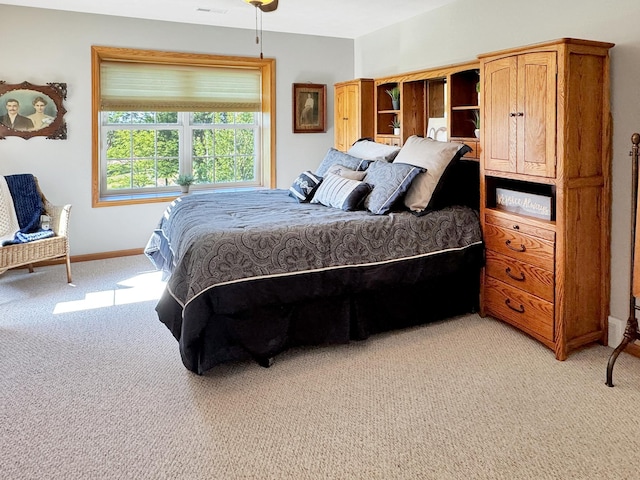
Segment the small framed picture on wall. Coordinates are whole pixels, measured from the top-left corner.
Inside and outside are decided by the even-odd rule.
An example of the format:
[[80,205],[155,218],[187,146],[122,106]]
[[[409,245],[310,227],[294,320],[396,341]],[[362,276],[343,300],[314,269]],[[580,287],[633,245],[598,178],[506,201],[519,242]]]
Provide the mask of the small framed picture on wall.
[[326,131],[326,85],[322,84],[300,83],[295,83],[293,86],[293,133],[320,133]]
[[67,90],[66,83],[49,83],[45,85],[34,85],[28,82],[17,84],[7,84],[0,80],[0,140],[10,136],[16,136],[28,139],[37,136],[44,136],[50,139],[67,139],[67,128],[63,117],[66,112],[63,102],[66,98]]

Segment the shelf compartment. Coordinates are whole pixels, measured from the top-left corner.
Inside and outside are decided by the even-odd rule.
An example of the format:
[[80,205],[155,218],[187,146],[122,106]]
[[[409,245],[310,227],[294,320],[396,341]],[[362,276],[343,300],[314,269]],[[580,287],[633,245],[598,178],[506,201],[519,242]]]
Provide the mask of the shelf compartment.
[[451,92],[451,107],[453,108],[465,106],[477,106],[479,103],[478,93],[476,89],[476,86],[480,80],[479,74],[479,70],[472,69],[451,74],[450,88]]
[[451,137],[468,137],[470,138],[475,137],[474,133],[475,129],[474,120],[475,116],[474,112],[479,112],[478,108],[467,108],[463,109],[452,109],[451,115]]
[[[555,222],[556,216],[556,188],[554,185],[516,180],[499,177],[493,177],[485,176],[485,184],[486,208],[504,212],[511,215],[521,216],[530,219],[534,219],[546,222]],[[541,219],[537,217],[528,215],[521,213],[511,212],[497,208],[497,199],[496,190],[499,188],[510,190],[525,194],[541,195],[550,198],[551,204],[551,216],[550,220]]]
[[[376,103],[378,112],[397,112],[400,110],[393,109],[392,101],[390,95],[386,92],[396,87],[400,87],[400,83],[394,82],[392,83],[387,83],[381,84],[376,87]],[[402,90],[400,96],[400,101],[402,101]]]
[[397,117],[402,121],[400,116],[398,112],[394,111],[386,111],[382,112],[378,112],[377,121],[377,128],[376,135],[389,135],[393,134],[392,121]]
[[424,136],[426,131],[426,123],[425,112],[427,107],[426,102],[426,81],[420,80],[418,81],[404,82],[402,86],[401,99],[401,116],[400,116],[403,138],[407,138],[412,135],[417,135]]

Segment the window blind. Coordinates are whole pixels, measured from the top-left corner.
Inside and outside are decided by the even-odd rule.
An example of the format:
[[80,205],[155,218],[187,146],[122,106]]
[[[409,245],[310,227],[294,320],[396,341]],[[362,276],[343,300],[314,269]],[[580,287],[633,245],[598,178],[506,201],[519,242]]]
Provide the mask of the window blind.
[[100,65],[100,106],[103,111],[230,111],[242,112],[261,111],[261,74],[259,69],[223,67],[211,67],[104,61]]

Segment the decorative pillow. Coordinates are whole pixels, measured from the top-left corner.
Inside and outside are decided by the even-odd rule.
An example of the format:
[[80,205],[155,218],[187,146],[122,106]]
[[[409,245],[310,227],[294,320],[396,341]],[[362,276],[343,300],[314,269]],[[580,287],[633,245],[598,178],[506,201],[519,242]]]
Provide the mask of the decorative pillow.
[[417,177],[406,194],[404,202],[409,209],[416,212],[420,212],[426,209],[439,182],[442,175],[453,159],[459,158],[470,149],[462,143],[452,142],[441,142],[426,138],[419,137],[414,135],[408,138],[395,160],[395,164],[408,164],[424,168],[426,171]]
[[305,171],[298,176],[289,189],[289,196],[290,196],[296,199],[301,203],[310,201],[313,195],[323,179],[323,178],[309,171]]
[[366,196],[370,193],[371,189],[370,185],[366,183],[341,177],[337,175],[327,174],[314,195],[310,203],[319,203],[331,207],[339,208],[346,211],[357,210]]
[[[422,215],[434,210],[439,210],[446,207],[454,205],[461,205],[468,206],[477,211],[479,210],[479,187],[480,183],[479,170],[479,162],[476,160],[468,160],[457,157],[463,155],[457,155],[451,162],[443,174],[428,204],[426,209],[419,212],[413,212],[417,215]],[[462,148],[459,152],[463,152]]]
[[338,164],[337,164],[330,167],[326,172],[329,173],[340,176],[346,178],[362,181],[366,174],[366,171],[359,171],[353,170]]
[[354,170],[365,170],[368,163],[361,158],[357,158],[346,153],[337,150],[333,148],[330,148],[319,166],[315,172],[318,175],[323,177],[326,173],[329,167],[338,164]]
[[371,160],[383,160],[388,162],[392,162],[400,150],[400,147],[387,145],[375,142],[368,139],[361,139],[354,143],[347,152],[348,154],[359,158]]
[[375,214],[385,214],[389,212],[394,205],[407,191],[410,187],[416,176],[423,172],[422,168],[407,164],[389,163],[379,160],[372,163],[366,171],[365,181],[373,186],[373,190],[365,200],[365,208]]

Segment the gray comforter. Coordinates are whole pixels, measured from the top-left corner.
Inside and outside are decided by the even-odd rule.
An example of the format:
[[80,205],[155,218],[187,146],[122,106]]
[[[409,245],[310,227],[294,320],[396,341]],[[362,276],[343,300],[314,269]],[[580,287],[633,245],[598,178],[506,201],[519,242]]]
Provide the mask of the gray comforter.
[[223,362],[252,358],[266,366],[274,356],[292,346],[345,343],[352,340],[361,340],[376,332],[422,323],[469,311],[477,306],[479,273],[483,256],[479,219],[475,211],[466,207],[448,207],[419,217],[407,212],[375,215],[362,211],[348,212],[320,205],[300,204],[283,190],[197,194],[179,198],[168,207],[145,250],[156,266],[167,273],[167,287],[156,307],[159,317],[178,341],[182,360],[186,368],[200,374]]
[[393,263],[428,256],[438,252],[465,248],[481,242],[481,233],[477,213],[466,207],[450,207],[419,217],[405,211],[378,216],[364,211],[348,212],[315,204],[301,204],[289,196],[284,189],[246,192],[221,192],[180,197],[169,206],[144,250],[156,266],[167,274],[167,290],[182,307],[204,292],[221,286],[270,278]]

